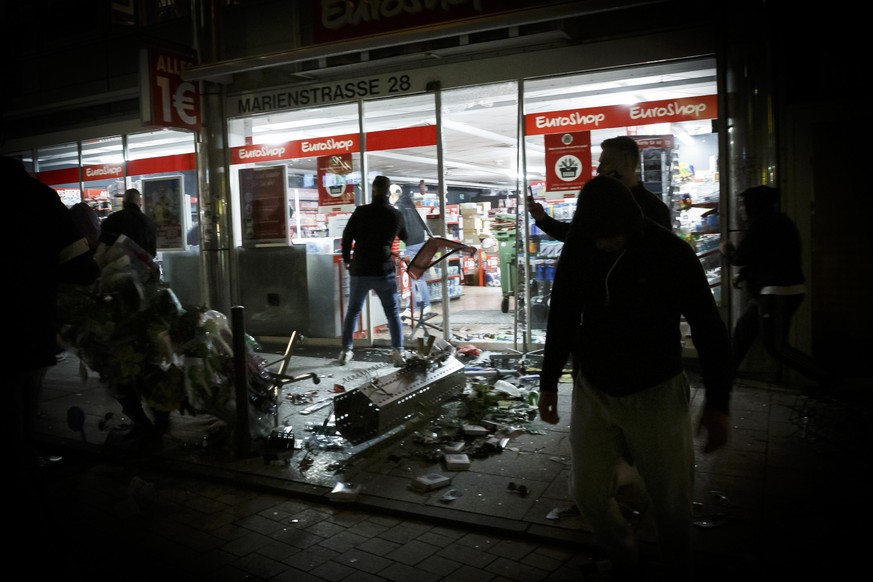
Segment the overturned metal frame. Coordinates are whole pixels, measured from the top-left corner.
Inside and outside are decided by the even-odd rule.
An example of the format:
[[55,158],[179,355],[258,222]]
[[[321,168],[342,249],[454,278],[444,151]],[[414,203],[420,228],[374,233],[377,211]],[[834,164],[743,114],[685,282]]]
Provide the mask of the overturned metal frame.
[[435,367],[408,366],[371,380],[359,386],[338,395],[333,399],[335,423],[341,435],[353,444],[358,444],[375,438],[405,423],[412,421],[417,417],[428,418],[445,400],[461,394],[466,384],[463,365],[451,355]]

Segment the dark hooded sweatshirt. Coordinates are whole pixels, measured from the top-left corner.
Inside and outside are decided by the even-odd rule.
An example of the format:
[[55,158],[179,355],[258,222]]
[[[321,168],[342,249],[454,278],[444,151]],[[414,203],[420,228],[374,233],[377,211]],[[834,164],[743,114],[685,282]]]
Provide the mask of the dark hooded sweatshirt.
[[[575,215],[557,267],[552,291],[540,387],[543,392],[555,391],[564,366],[572,353],[575,368],[603,392],[615,396],[633,394],[665,382],[683,371],[680,320],[683,315],[689,324],[698,354],[706,393],[706,405],[727,413],[732,377],[731,353],[728,332],[713,297],[704,271],[694,251],[688,243],[644,216],[627,188],[613,178],[598,175],[583,186]],[[624,251],[613,254],[598,251],[594,242],[596,238],[624,233],[628,238]]]
[[802,268],[802,251],[800,235],[796,226],[788,216],[778,210],[778,189],[766,186],[756,186],[748,189],[741,195],[748,219],[747,231],[737,247],[725,256],[730,264],[741,267],[740,276],[749,295],[753,297],[759,295],[762,288],[768,286],[791,286],[804,284],[805,280]]

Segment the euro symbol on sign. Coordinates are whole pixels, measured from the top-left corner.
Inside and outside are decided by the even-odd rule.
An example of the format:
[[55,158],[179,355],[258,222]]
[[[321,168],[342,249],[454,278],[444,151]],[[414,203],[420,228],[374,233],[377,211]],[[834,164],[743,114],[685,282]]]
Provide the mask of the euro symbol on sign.
[[195,108],[194,97],[195,89],[193,84],[189,82],[183,82],[177,88],[173,97],[173,104],[179,116],[183,122],[189,125],[195,125],[197,121],[196,115],[193,114]]

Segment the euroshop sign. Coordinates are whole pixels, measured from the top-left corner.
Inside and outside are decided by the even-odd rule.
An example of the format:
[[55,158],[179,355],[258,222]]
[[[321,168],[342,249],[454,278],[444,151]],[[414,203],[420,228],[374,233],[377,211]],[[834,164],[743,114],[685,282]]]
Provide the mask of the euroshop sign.
[[312,24],[314,40],[316,44],[345,40],[428,26],[443,25],[452,22],[497,15],[501,13],[532,8],[530,0],[502,0],[498,2],[489,2],[485,0],[321,0],[316,3],[315,18]]
[[637,103],[632,105],[621,105],[582,109],[567,110],[529,114],[525,116],[525,135],[540,135],[632,126],[700,120],[717,118],[717,95],[705,96]]
[[[230,148],[231,164],[243,164],[315,157],[332,156],[341,156],[361,151],[359,134],[347,134],[315,138],[309,138],[276,144],[254,144]],[[371,132],[366,133],[367,151],[379,151],[437,145],[436,129],[433,125]]]
[[278,144],[268,144],[248,145],[231,148],[231,164],[241,164],[334,155],[340,155],[359,151],[360,139],[358,133],[320,138],[310,138]]

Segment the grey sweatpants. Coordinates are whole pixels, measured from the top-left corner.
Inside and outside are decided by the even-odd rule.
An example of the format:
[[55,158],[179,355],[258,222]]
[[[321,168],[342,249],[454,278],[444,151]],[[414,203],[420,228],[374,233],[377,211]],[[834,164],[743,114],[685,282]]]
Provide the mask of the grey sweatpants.
[[631,571],[636,567],[639,556],[633,529],[623,516],[616,498],[619,470],[626,462],[637,469],[650,500],[660,548],[660,570],[670,580],[691,580],[693,557],[691,540],[694,463],[693,437],[690,410],[690,388],[686,375],[682,373],[664,383],[628,396],[610,396],[599,390],[578,373],[573,392],[570,431],[570,441],[572,452],[571,485],[574,498],[584,518],[609,554],[617,571]]

